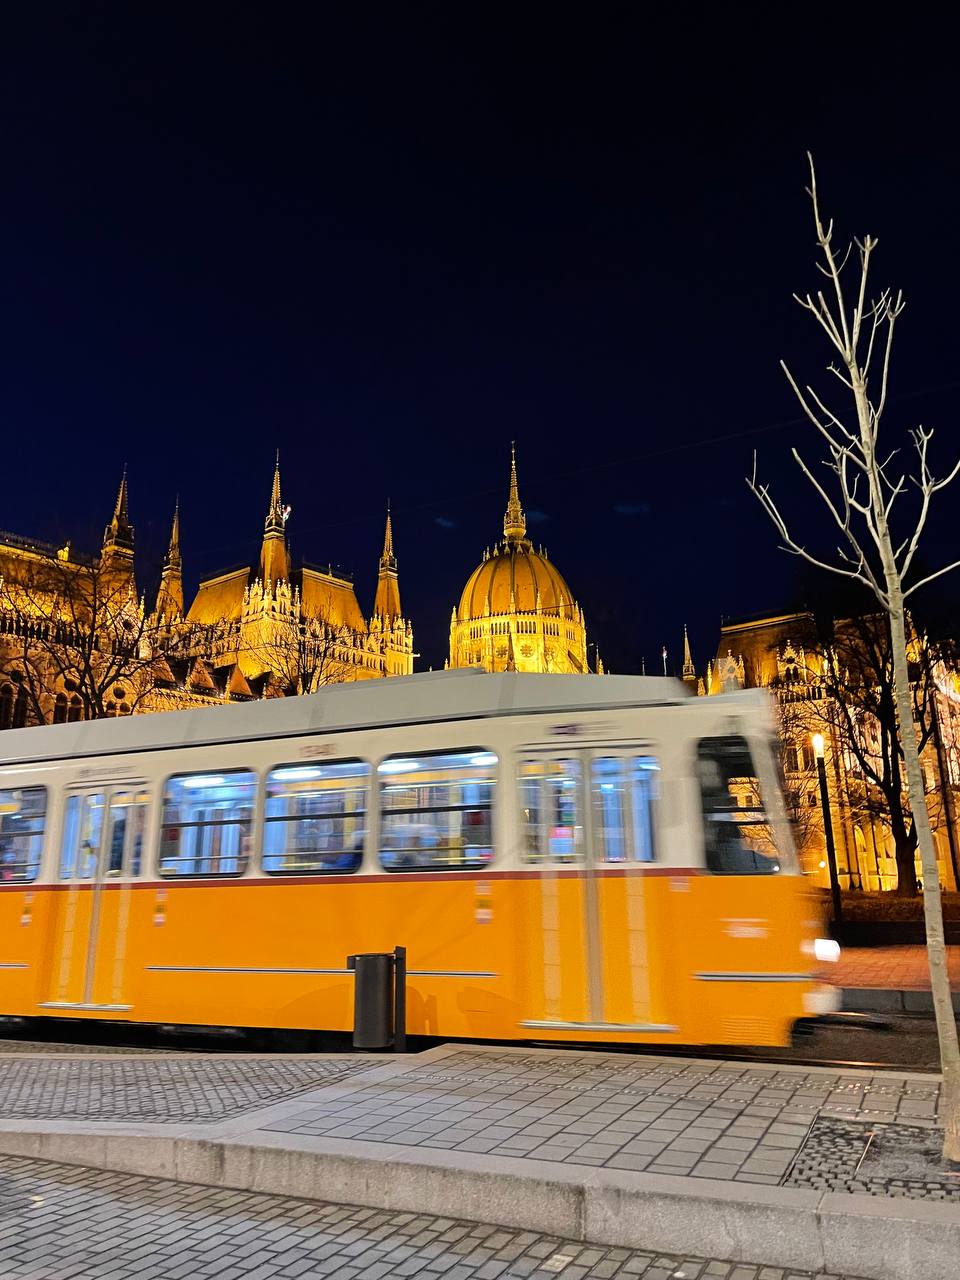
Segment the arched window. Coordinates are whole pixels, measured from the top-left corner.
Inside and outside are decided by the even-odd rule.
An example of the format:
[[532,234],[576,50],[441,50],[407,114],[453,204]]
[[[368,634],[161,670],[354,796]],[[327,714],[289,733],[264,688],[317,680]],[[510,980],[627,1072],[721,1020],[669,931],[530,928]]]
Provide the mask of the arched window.
[[23,727],[27,724],[28,701],[26,688],[22,683],[17,690],[13,713],[13,728]]
[[7,682],[0,686],[0,730],[12,727],[13,721],[15,694],[13,686]]
[[59,724],[67,721],[68,704],[67,695],[63,692],[57,694],[54,705],[53,718],[53,724]]

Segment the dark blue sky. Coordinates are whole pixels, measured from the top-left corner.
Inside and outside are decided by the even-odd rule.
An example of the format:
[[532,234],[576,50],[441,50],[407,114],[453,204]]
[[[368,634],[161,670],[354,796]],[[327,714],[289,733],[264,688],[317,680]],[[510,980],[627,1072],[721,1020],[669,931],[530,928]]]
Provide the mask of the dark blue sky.
[[[450,610],[479,554],[499,533],[512,437],[533,538],[542,540],[584,606],[592,638],[614,670],[652,666],[665,640],[676,657],[685,620],[701,665],[715,644],[720,616],[778,607],[790,594],[792,566],[743,486],[754,444],[788,504],[800,488],[782,460],[790,445],[808,439],[777,366],[780,355],[814,378],[827,353],[789,295],[815,285],[803,151],[817,154],[825,202],[843,229],[880,235],[877,278],[907,291],[888,427],[896,433],[920,419],[940,429],[941,457],[958,448],[955,306],[960,274],[954,238],[960,219],[955,96],[950,41],[927,20],[889,34],[832,26],[828,38],[808,7],[765,18],[728,9],[707,19],[690,7],[658,21],[642,6],[434,6],[86,5],[4,17],[0,351],[1,527],[43,538],[97,540],[126,460],[144,580],[155,570],[179,490],[188,592],[199,575],[255,555],[278,446],[295,553],[353,570],[364,609],[371,607],[386,497],[392,499],[404,602],[425,664],[443,664]],[[929,559],[960,555],[951,494],[931,532]]]

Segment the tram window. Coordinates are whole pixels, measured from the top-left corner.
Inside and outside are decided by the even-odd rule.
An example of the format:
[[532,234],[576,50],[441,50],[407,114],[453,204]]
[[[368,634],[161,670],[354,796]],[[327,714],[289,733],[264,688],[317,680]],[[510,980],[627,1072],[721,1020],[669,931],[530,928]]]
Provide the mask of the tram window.
[[380,859],[387,871],[469,870],[485,867],[492,859],[492,811],[498,756],[479,747],[452,753],[388,758],[379,765],[380,785]]
[[366,762],[352,760],[313,766],[304,764],[278,766],[267,776],[263,857],[263,870],[269,874],[353,872],[361,865],[366,825],[367,795],[371,770]]
[[103,828],[105,796],[101,793],[68,796],[61,846],[60,867],[60,880],[93,879],[97,871]]
[[46,807],[46,788],[42,787],[0,789],[0,882],[28,882],[38,879],[43,843]]
[[245,871],[249,858],[256,776],[252,771],[234,771],[212,774],[175,775],[168,780],[164,791],[159,860],[159,874],[165,877],[190,876],[238,876]]
[[140,874],[147,808],[150,798],[148,792],[114,792],[110,799],[110,843],[107,872],[111,876],[127,875],[135,878]]
[[726,875],[772,874],[780,871],[781,866],[768,816],[763,807],[760,785],[746,740],[738,736],[702,740],[698,747],[698,772],[703,807],[706,866],[711,873]]
[[569,863],[582,857],[583,835],[580,762],[576,759],[547,759],[522,760],[520,768],[521,803],[524,834],[524,859],[529,862],[547,861]]
[[597,757],[592,761],[593,827],[597,859],[609,863],[622,863],[630,861],[650,862],[655,860],[654,825],[654,808],[659,786],[659,765],[653,757]]

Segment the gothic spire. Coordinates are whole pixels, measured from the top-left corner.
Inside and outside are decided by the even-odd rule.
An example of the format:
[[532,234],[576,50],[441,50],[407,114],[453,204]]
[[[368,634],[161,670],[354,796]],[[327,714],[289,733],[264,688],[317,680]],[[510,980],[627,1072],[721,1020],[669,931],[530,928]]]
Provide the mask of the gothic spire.
[[281,494],[279,460],[279,450],[277,450],[270,504],[265,522],[265,531],[269,532],[277,528],[282,535],[284,526],[284,515]]
[[517,543],[524,539],[526,532],[525,516],[519,500],[515,452],[515,443],[511,442],[511,473],[509,495],[503,526],[505,539],[510,542]]
[[172,524],[169,546],[164,561],[155,611],[158,616],[170,620],[178,620],[183,617],[184,603],[180,541],[179,497],[177,499]]
[[281,495],[279,460],[279,450],[277,450],[270,503],[264,525],[264,534],[260,562],[260,577],[263,582],[288,581],[290,571],[285,534],[286,512],[283,505]]
[[695,682],[697,678],[691,652],[686,624],[684,624],[684,658],[682,672],[682,677],[684,681]]
[[134,530],[129,521],[127,476],[126,465],[124,467],[113,514],[109,524],[105,527],[101,556],[101,564],[123,574],[132,573],[134,560]]
[[379,574],[373,615],[380,618],[383,622],[391,622],[402,615],[398,582],[397,561],[394,550],[391,512],[388,503],[383,550],[379,564]]
[[125,463],[112,518],[105,530],[103,544],[104,549],[118,548],[132,553],[134,538],[134,531],[129,521],[128,508],[127,468]]
[[171,530],[171,535],[164,568],[171,567],[181,568],[179,495],[177,496]]
[[394,553],[392,523],[389,499],[387,506],[383,551],[380,560],[381,573],[386,567],[396,570],[396,558]]

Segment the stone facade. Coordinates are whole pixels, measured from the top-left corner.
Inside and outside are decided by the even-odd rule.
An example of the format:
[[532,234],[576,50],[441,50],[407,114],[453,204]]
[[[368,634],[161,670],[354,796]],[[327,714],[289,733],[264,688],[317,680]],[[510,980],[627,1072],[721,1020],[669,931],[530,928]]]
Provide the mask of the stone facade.
[[[830,809],[841,889],[893,890],[898,878],[894,841],[884,801],[849,742],[854,730],[868,755],[882,750],[881,737],[862,710],[850,711],[855,699],[857,645],[871,643],[872,628],[882,634],[882,619],[835,622],[833,654],[826,653],[815,618],[808,611],[725,622],[717,651],[702,676],[697,676],[686,637],[683,678],[693,692],[705,697],[740,688],[768,688],[777,699],[781,725],[781,756],[787,801],[804,870],[823,887],[829,884],[825,835],[813,735],[822,734]],[[922,762],[943,887],[958,889],[958,869],[960,789],[960,678],[955,669],[914,634],[911,644],[911,669],[926,694],[915,684],[915,699],[925,701]],[[851,689],[846,715],[837,703],[836,690],[848,682]],[[923,660],[930,663],[925,676],[920,674]],[[917,855],[916,879],[922,878]]]
[[179,512],[176,508],[157,597],[151,610],[136,584],[134,530],[129,517],[126,473],[98,556],[79,555],[69,544],[59,548],[16,535],[0,534],[0,728],[93,716],[176,709],[312,691],[324,684],[408,674],[413,670],[413,631],[402,614],[391,518],[388,513],[373,613],[365,618],[350,580],[328,567],[292,564],[286,537],[288,509],[283,506],[277,460],[258,564],[203,579],[189,608],[185,608]]

